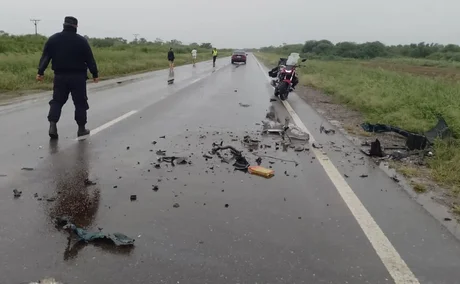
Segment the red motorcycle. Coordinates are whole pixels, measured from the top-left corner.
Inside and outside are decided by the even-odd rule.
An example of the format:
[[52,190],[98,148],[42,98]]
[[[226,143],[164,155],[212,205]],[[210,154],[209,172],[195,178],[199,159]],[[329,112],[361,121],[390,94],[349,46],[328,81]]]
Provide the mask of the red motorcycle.
[[[293,89],[293,83],[297,84],[298,80],[296,70],[299,65],[285,65],[281,64],[278,68],[279,68],[278,74],[276,74],[277,80],[273,81],[273,84],[275,88],[274,93],[275,96],[279,97],[282,101],[286,100],[289,94]],[[302,63],[306,61],[306,59],[302,59]],[[272,73],[274,76],[273,72]]]

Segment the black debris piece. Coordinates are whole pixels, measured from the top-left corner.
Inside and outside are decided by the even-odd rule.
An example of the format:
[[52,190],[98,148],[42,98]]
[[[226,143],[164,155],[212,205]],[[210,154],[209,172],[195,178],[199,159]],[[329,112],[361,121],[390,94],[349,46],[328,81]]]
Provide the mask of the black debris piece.
[[131,195],[130,198],[131,201],[133,201],[137,200],[137,196],[135,195]]
[[173,205],[174,208],[179,208],[180,206],[180,204],[178,203],[176,203],[174,204]]
[[369,176],[367,174],[363,174],[359,176],[362,178],[366,178]]
[[158,138],[162,139],[165,139],[167,137],[165,136],[162,136]]
[[259,156],[256,160],[256,163],[260,166],[262,162],[262,158],[260,157]]
[[206,137],[206,135],[200,135],[199,138],[201,139],[205,139]]
[[361,149],[361,152],[368,156],[373,157],[384,157],[385,155],[382,148],[380,141],[377,138],[375,141],[370,143],[370,149],[368,152]]
[[116,185],[113,186],[114,190],[115,189],[119,187]]
[[35,169],[33,168],[28,167],[24,167],[20,170],[28,171],[32,171]]
[[270,102],[275,102],[278,100],[275,98],[270,98]]
[[290,176],[286,170],[284,173],[286,176]]
[[294,151],[299,152],[301,152],[305,150],[305,147],[301,146],[296,146],[298,147],[295,147]]
[[236,170],[244,171],[248,171],[247,170],[249,166],[249,163],[244,156],[240,156],[236,157],[236,160],[233,165]]
[[156,164],[154,167],[157,169],[160,169],[161,167],[161,165],[160,164]]
[[127,145],[126,150],[129,150],[130,148],[130,146],[128,146]]
[[240,103],[238,104],[242,107],[248,107],[251,105],[247,104]]
[[160,150],[156,151],[156,154],[160,156],[165,156],[166,155],[166,151],[164,150]]
[[444,221],[452,221],[452,219],[448,217],[446,217],[445,216]]
[[206,159],[212,159],[213,157],[209,155],[206,154],[202,156]]
[[156,141],[152,141],[152,144],[155,145],[158,143]]
[[152,189],[155,193],[156,192],[159,190],[159,187],[156,185],[154,185]]
[[239,90],[235,89],[234,92],[237,92]]
[[312,146],[317,149],[319,149],[323,148],[323,146],[319,144],[315,143],[313,143]]
[[225,208],[228,208],[229,206],[229,204],[225,204]]
[[86,180],[85,178],[84,184],[87,186],[96,185],[96,182],[92,181],[91,180],[87,178]]
[[346,178],[350,178],[349,177],[347,174],[344,174],[345,179]]
[[38,198],[38,193],[34,193],[34,198]]
[[320,133],[324,133],[323,132],[326,134],[335,134],[335,130],[333,129],[327,129],[323,126],[321,124],[320,129]]
[[395,175],[393,177],[392,175],[392,179],[396,182],[399,182],[400,181],[398,177]]
[[56,199],[56,197],[50,197],[45,200],[49,202],[54,202]]
[[16,189],[13,189],[14,198],[18,198],[21,197],[22,193],[23,192]]

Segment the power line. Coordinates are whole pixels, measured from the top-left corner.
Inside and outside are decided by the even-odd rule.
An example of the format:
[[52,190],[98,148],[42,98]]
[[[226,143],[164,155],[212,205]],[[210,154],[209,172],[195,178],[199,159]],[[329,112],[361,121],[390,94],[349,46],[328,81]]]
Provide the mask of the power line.
[[42,20],[38,19],[30,19],[30,21],[34,23],[35,29],[35,35],[39,34],[38,33],[38,22]]

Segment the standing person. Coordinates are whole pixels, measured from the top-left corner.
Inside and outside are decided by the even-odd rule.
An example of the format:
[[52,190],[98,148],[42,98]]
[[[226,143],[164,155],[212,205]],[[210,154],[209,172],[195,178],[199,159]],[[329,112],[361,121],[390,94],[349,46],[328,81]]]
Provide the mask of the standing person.
[[215,63],[217,58],[218,53],[216,48],[213,48],[212,52],[213,60],[213,67],[215,67]]
[[172,47],[171,47],[168,53],[168,58],[170,69],[170,71],[172,71],[174,67],[174,61],[175,57],[174,52]]
[[63,31],[55,34],[50,37],[45,44],[38,68],[38,72],[36,78],[39,81],[43,81],[45,71],[51,60],[54,73],[53,90],[53,96],[51,101],[49,102],[50,106],[48,117],[50,123],[49,134],[51,139],[58,139],[57,124],[60,118],[62,108],[67,101],[70,93],[75,106],[75,119],[78,125],[78,129],[77,133],[78,137],[90,134],[90,130],[85,128],[87,121],[87,110],[89,109],[86,86],[87,74],[89,68],[95,83],[99,83],[98,70],[90,45],[87,40],[83,37],[77,34],[78,20],[70,15],[64,18]]
[[197,55],[197,51],[198,50],[194,49],[191,51],[193,66],[195,66]]

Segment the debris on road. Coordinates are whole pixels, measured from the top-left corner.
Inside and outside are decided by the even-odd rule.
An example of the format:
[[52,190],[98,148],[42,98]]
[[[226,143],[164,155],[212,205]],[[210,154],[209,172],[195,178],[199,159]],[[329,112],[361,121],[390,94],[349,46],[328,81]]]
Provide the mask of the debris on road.
[[229,206],[229,204],[225,204],[225,208],[228,208]]
[[250,104],[246,104],[240,103],[238,104],[242,107],[246,107],[244,108],[249,107],[250,107]]
[[323,132],[326,134],[335,134],[335,130],[333,129],[327,129],[323,126],[321,124],[320,129],[320,133],[324,133]]
[[445,216],[444,221],[452,221],[452,219],[448,217],[446,217]]
[[137,199],[137,195],[131,195],[130,198],[131,201],[136,201]]
[[392,132],[396,133],[406,138],[406,147],[410,150],[422,150],[434,144],[435,140],[439,138],[443,139],[452,137],[452,131],[451,131],[443,117],[438,116],[438,121],[436,125],[431,129],[423,134],[414,133],[394,126],[382,124],[378,124],[362,123],[361,126],[364,131],[369,132],[379,133]]
[[96,184],[96,182],[92,181],[91,180],[87,178],[87,180],[86,178],[84,182],[85,186],[97,185]]
[[130,150],[130,146],[128,146],[127,145],[126,150]]
[[275,102],[278,100],[275,98],[270,98],[270,102]]
[[363,174],[358,177],[364,178],[367,178],[369,176],[367,174]]
[[54,202],[56,199],[56,197],[50,197],[45,199],[47,200],[45,201],[50,202]]
[[174,208],[179,208],[180,206],[180,204],[178,203],[176,203],[174,204],[173,205]]
[[18,198],[21,197],[22,193],[23,192],[16,189],[13,189],[14,198]]
[[259,156],[256,160],[256,162],[258,165],[259,166],[260,166],[262,162],[262,158],[260,157]]
[[100,240],[107,240],[111,242],[116,246],[130,246],[134,245],[135,240],[126,236],[126,235],[119,233],[108,234],[100,231],[98,232],[90,232],[84,229],[78,227],[65,218],[61,218],[57,221],[58,225],[62,225],[64,222],[63,229],[69,230],[73,232],[77,235],[79,239],[78,241],[83,241],[87,243],[90,242]]
[[167,138],[165,137],[167,136],[161,136],[158,138],[163,139]]
[[261,176],[266,178],[270,178],[274,176],[274,170],[272,170],[259,166],[249,166],[248,169],[249,173],[255,175]]
[[[375,141],[370,143],[370,149],[368,152],[362,149],[361,148],[361,152],[368,156],[373,157],[383,157],[385,156],[380,142],[377,138]],[[368,141],[367,143],[364,143],[362,144],[369,145]]]
[[152,189],[155,193],[156,192],[160,189],[159,188],[157,185],[153,185]]
[[312,146],[317,149],[321,149],[324,147],[322,145],[315,143],[313,143]]
[[182,165],[187,164],[188,162],[186,157],[167,156],[166,156],[158,158],[158,162],[167,162],[171,164],[173,166],[175,166],[175,163]]
[[391,177],[393,178],[392,179],[396,182],[400,182],[399,178],[395,175]]
[[156,141],[152,141],[152,144],[155,145],[158,143]]
[[166,155],[166,151],[162,150],[158,150],[157,149],[156,154],[160,156],[165,156]]
[[20,170],[29,171],[33,171],[34,169],[35,168],[28,167],[24,167]]

